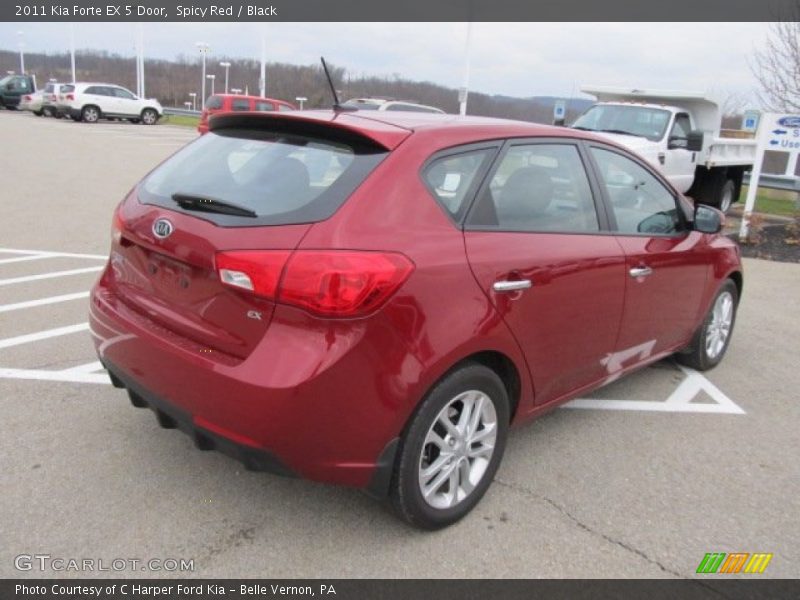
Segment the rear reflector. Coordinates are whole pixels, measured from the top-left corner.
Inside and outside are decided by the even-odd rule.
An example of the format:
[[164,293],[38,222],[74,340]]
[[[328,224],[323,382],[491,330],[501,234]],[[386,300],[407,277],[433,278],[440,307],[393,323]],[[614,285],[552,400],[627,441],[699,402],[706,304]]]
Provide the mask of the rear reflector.
[[293,253],[286,251],[238,251],[217,253],[216,266],[222,283],[282,303],[293,305],[318,315],[330,317],[349,317],[364,316],[377,310],[393,295],[412,273],[414,265],[408,258],[399,253],[333,250],[329,251],[301,250]]

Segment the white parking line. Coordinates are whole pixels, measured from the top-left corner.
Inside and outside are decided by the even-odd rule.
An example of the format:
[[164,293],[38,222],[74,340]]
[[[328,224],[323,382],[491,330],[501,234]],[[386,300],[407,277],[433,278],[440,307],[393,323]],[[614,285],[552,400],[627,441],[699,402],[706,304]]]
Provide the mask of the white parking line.
[[110,379],[106,373],[97,374],[93,373],[78,372],[74,372],[70,369],[59,371],[55,371],[28,369],[20,369],[0,368],[0,378],[69,382],[81,383],[110,384]]
[[87,322],[78,324],[47,330],[0,340],[0,349],[16,346],[36,341],[64,335],[86,330],[90,329]]
[[[583,409],[616,410],[663,412],[734,414],[742,415],[747,413],[701,373],[681,365],[676,365],[687,376],[670,395],[665,401],[628,400],[579,398],[562,405],[562,408]],[[697,403],[692,401],[704,392],[712,399],[714,403]]]
[[0,264],[8,264],[28,261],[45,259],[52,258],[46,255],[36,254],[38,255],[31,255],[19,256],[12,258],[0,259]]
[[58,303],[77,299],[86,298],[90,295],[88,291],[83,292],[73,293],[27,301],[4,305],[0,305],[0,313],[39,306]]
[[61,257],[82,258],[102,260],[107,260],[108,256],[106,255],[101,255],[78,253],[71,253],[52,251],[46,251],[30,250],[16,249],[0,247],[0,253],[47,257]]
[[54,272],[20,277],[6,279],[0,280],[0,286],[9,285],[31,281],[62,277],[79,274],[99,271],[103,269],[103,266],[96,266],[94,267],[90,267],[75,269]]

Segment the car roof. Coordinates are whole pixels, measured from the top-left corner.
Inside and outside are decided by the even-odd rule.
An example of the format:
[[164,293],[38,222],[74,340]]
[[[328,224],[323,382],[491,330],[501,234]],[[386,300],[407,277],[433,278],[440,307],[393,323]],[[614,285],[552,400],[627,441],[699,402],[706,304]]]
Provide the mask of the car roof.
[[213,97],[227,98],[238,99],[245,99],[262,100],[287,104],[291,104],[284,100],[279,99],[270,97],[265,97],[253,95],[240,94],[236,94],[214,93]]
[[563,137],[609,142],[602,138],[580,130],[498,118],[430,113],[404,112],[310,110],[302,111],[256,113],[250,112],[232,113],[218,113],[209,120],[210,129],[245,126],[257,126],[272,119],[293,120],[334,127],[368,138],[387,149],[392,150],[413,133],[429,140],[431,144],[443,148],[450,146],[513,137]]

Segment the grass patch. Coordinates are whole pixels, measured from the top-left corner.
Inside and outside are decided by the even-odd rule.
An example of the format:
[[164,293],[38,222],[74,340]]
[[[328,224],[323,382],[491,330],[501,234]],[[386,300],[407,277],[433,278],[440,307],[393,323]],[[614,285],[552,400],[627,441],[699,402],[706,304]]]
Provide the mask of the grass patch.
[[[780,190],[775,190],[767,188],[759,188],[756,197],[754,212],[782,216],[794,216],[800,207],[797,202],[797,193],[792,191]],[[747,186],[743,186],[738,205],[743,208],[745,203],[747,192]]]
[[179,126],[196,128],[199,123],[199,117],[186,115],[165,115],[160,121],[160,123]]

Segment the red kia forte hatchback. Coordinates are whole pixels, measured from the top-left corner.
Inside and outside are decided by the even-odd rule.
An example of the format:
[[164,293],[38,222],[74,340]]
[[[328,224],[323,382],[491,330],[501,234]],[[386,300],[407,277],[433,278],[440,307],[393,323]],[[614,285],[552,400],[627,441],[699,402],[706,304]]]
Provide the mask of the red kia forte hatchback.
[[511,121],[416,113],[317,112],[218,115],[210,120],[210,131],[152,171],[116,208],[109,262],[91,295],[91,329],[100,358],[116,386],[126,388],[134,406],[153,408],[161,425],[189,433],[199,449],[223,451],[253,469],[364,488],[377,497],[389,497],[403,519],[423,528],[444,527],[469,513],[490,485],[503,455],[508,427],[675,352],[681,362],[703,371],[719,363],[728,347],[743,283],[738,247],[719,234],[723,216],[711,207],[693,207],[641,158],[584,132]]

